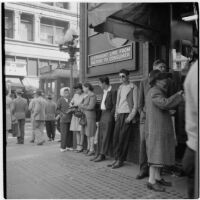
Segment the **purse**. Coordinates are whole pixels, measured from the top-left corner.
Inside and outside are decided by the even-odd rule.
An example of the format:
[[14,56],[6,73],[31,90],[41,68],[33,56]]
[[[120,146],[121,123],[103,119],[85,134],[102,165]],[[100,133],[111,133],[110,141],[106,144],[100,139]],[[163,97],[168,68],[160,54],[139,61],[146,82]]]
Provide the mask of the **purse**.
[[86,117],[84,113],[82,113],[82,115],[79,121],[79,124],[82,126],[86,126],[87,125],[87,121]]

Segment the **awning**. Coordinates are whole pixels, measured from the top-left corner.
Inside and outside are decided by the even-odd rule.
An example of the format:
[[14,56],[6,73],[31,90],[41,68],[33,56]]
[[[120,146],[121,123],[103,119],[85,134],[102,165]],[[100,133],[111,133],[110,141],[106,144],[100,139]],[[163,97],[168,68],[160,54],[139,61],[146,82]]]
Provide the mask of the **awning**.
[[[169,29],[169,4],[165,3],[141,3],[123,4],[123,7],[120,3],[117,7],[122,7],[118,11],[114,12],[114,8],[117,8],[116,4],[109,4],[109,7],[106,3],[102,6],[106,7],[107,5],[107,10],[111,9],[111,11],[109,12],[105,10],[105,11],[101,13],[99,8],[93,10],[92,13],[97,13],[91,15],[90,10],[88,13],[88,17],[89,27],[95,29],[93,30],[100,33],[107,32],[112,33],[114,36],[124,38],[135,41],[147,41],[155,43],[165,43],[169,41],[170,32]],[[92,17],[94,19],[89,19]],[[112,10],[113,12],[110,14]]]

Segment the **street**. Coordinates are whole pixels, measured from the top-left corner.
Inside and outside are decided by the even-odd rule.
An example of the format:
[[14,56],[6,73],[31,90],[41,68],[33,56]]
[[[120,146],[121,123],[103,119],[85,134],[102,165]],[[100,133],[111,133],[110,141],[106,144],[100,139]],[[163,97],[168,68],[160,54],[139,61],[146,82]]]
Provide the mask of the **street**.
[[[38,146],[35,144],[29,143],[31,134],[30,123],[26,123],[26,129],[25,145],[20,145],[16,144],[16,138],[9,136],[7,148],[7,198],[12,199],[39,199],[63,199],[112,199],[116,198],[131,199],[140,198],[138,199],[151,198],[165,198],[169,199],[186,198],[186,181],[185,177],[166,176],[165,179],[172,181],[173,185],[172,187],[167,187],[166,192],[162,193],[151,191],[146,186],[147,178],[142,180],[136,180],[135,178],[138,172],[138,168],[139,166],[132,163],[125,163],[124,167],[117,169],[111,169],[106,165],[112,162],[112,158],[107,158],[105,162],[96,163],[89,161],[90,158],[81,153],[69,152],[69,151],[61,153],[59,147],[60,143],[56,141],[52,142],[47,141],[43,146]],[[56,134],[56,139],[59,139],[59,133]]]

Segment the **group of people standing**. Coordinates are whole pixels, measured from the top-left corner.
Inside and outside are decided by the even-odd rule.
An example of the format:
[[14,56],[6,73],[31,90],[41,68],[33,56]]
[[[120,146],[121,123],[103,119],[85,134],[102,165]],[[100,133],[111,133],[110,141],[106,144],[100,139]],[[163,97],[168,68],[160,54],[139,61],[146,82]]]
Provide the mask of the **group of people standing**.
[[[46,128],[49,140],[54,140],[55,136],[55,121],[60,119],[60,128],[61,138],[60,151],[64,152],[68,150],[73,150],[73,132],[75,133],[77,146],[75,150],[77,153],[83,152],[88,156],[93,156],[90,160],[95,162],[99,162],[105,160],[109,150],[112,149],[115,161],[107,166],[113,169],[122,167],[127,156],[130,137],[132,133],[132,124],[137,123],[140,114],[140,171],[136,178],[139,179],[149,176],[147,187],[152,190],[163,192],[165,190],[164,186],[171,186],[172,184],[164,180],[161,176],[161,169],[165,166],[170,166],[175,164],[175,153],[176,139],[172,120],[171,111],[184,101],[184,96],[183,91],[179,91],[173,92],[173,80],[170,73],[166,72],[167,67],[164,61],[160,60],[156,60],[153,65],[153,69],[150,73],[148,78],[141,82],[139,90],[136,84],[129,82],[129,71],[125,69],[120,70],[119,77],[121,84],[117,90],[112,87],[108,77],[103,77],[99,78],[99,85],[102,90],[100,109],[101,113],[98,121],[97,117],[97,98],[93,86],[89,83],[79,83],[74,86],[74,94],[73,98],[70,97],[72,91],[67,87],[61,89],[61,98],[57,100],[57,104],[53,102],[51,95],[48,95],[47,100],[43,99],[41,90],[37,90],[34,98],[29,105],[33,130],[31,143],[37,140],[38,145],[44,144],[43,128],[46,121]],[[20,92],[17,91],[18,98],[12,103],[9,99],[6,99],[6,108],[13,104],[12,111],[19,123],[20,130],[24,129],[24,114],[28,108],[27,102],[20,97]],[[81,118],[77,117],[70,109],[74,107],[83,113],[86,121],[84,125],[80,123]],[[19,144],[24,141],[23,136],[23,130],[18,139]],[[85,135],[87,138],[87,149],[83,149]],[[95,138],[97,138],[97,144],[95,145]]]

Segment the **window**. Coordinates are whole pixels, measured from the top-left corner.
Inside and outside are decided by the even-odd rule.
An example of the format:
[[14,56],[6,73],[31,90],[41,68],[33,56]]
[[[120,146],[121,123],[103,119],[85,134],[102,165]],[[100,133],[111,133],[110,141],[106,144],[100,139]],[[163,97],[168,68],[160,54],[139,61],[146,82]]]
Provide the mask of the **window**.
[[15,57],[13,56],[9,56],[7,54],[5,58],[6,62],[8,62],[6,61],[13,62],[15,61]]
[[33,17],[29,15],[25,14],[22,14],[21,17],[20,32],[21,40],[29,41],[33,41]]
[[27,69],[28,76],[37,76],[38,72],[37,74],[37,60],[35,59],[28,59],[28,71]]
[[52,66],[51,69],[53,70],[57,69],[59,64],[58,61],[50,61],[50,65]]
[[55,2],[55,6],[58,7],[65,9],[69,9],[69,3],[59,2]]
[[54,20],[46,18],[42,18],[41,20],[40,35],[40,41],[44,43],[51,44],[58,44],[58,42],[62,39],[64,35],[64,31],[67,26],[68,28],[68,23],[62,21]]
[[5,10],[5,37],[9,38],[13,38],[13,12],[8,10]]
[[16,62],[23,63],[27,64],[27,59],[24,57],[16,57]]

